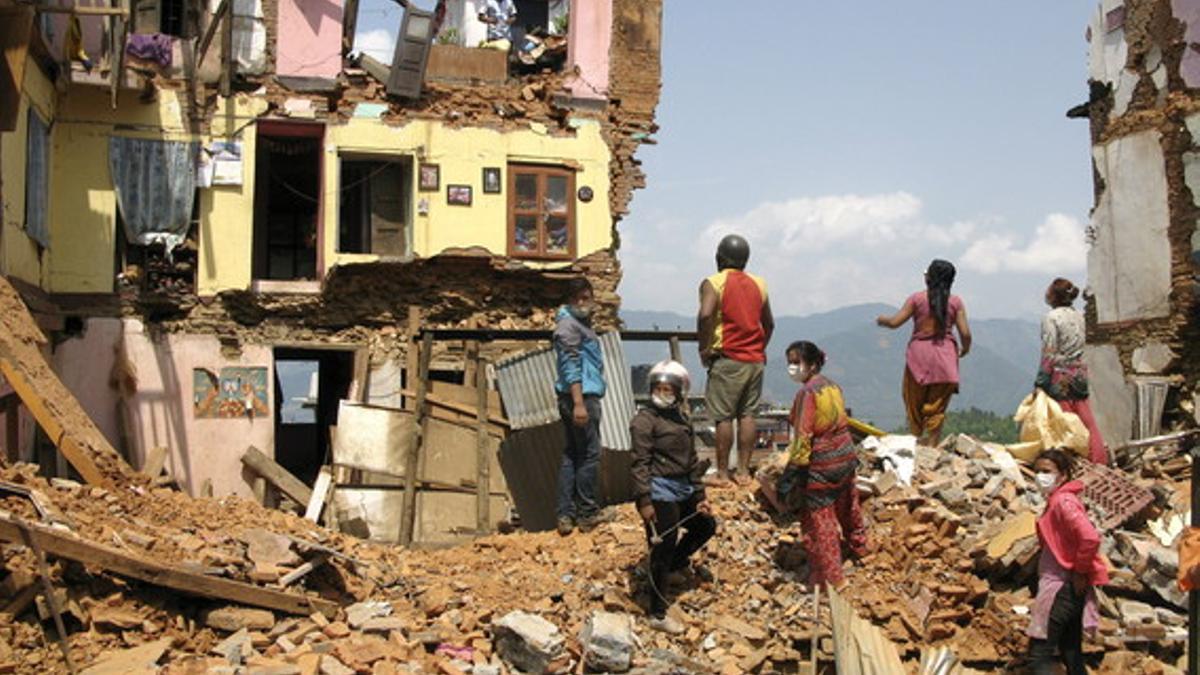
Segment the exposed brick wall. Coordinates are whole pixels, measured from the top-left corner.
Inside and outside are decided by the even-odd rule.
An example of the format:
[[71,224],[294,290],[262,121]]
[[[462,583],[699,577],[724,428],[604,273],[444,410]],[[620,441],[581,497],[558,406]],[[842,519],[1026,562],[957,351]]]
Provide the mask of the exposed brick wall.
[[[1193,194],[1185,182],[1185,153],[1200,152],[1200,138],[1192,138],[1184,119],[1200,112],[1200,91],[1187,87],[1180,73],[1180,62],[1187,48],[1184,24],[1173,16],[1169,0],[1126,0],[1124,27],[1128,51],[1125,67],[1136,72],[1136,83],[1127,108],[1120,116],[1112,116],[1117,104],[1111,88],[1088,106],[1093,144],[1101,144],[1145,130],[1157,130],[1161,136],[1168,189],[1170,259],[1162,262],[1170,265],[1170,315],[1165,318],[1098,324],[1094,297],[1087,300],[1089,342],[1116,345],[1126,373],[1132,373],[1132,353],[1137,347],[1155,341],[1166,343],[1181,357],[1175,374],[1184,376],[1183,398],[1190,399],[1200,377],[1200,301],[1196,280],[1200,272],[1192,260],[1192,240],[1200,213],[1196,203],[1200,194]],[[1165,70],[1167,84],[1160,90],[1151,75],[1160,62]],[[1168,409],[1168,422],[1185,420],[1187,410]],[[1097,203],[1105,186],[1093,167]]]

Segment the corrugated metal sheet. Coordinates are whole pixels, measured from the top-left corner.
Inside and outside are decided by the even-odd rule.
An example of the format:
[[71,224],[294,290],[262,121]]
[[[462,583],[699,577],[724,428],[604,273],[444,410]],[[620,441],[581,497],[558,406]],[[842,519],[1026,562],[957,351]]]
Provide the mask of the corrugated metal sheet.
[[[520,515],[522,527],[529,531],[544,531],[554,529],[556,522],[557,490],[558,478],[565,438],[561,421],[557,419],[553,422],[511,432],[500,448],[500,463],[513,504]],[[613,505],[629,501],[632,497],[631,466],[632,452],[603,450],[600,457],[598,497],[602,504]]]
[[[553,349],[547,348],[529,352],[502,360],[496,366],[497,382],[507,417],[514,431],[533,428],[560,421],[555,390],[556,366]],[[628,366],[619,333],[610,331],[600,336],[607,391],[601,403],[601,442],[603,447],[615,451],[629,451],[631,447],[629,424],[636,410]]]
[[[565,439],[554,388],[556,367],[553,349],[540,349],[502,360],[496,366],[497,384],[512,430],[501,447],[500,461],[510,493],[525,529],[532,531],[550,530],[555,527],[558,478]],[[627,362],[619,333],[609,332],[600,336],[607,390],[601,405],[601,443],[603,447],[599,471],[598,497],[603,504],[618,504],[631,499],[631,444],[629,425],[636,410]]]

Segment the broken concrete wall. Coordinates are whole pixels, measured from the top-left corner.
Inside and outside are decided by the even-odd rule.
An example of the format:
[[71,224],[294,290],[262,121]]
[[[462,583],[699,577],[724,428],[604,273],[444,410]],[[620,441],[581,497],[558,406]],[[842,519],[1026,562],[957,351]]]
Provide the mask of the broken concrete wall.
[[[135,319],[92,318],[80,334],[58,345],[54,360],[55,369],[115,447],[122,450],[134,467],[142,466],[148,453],[155,447],[169,448],[165,466],[185,491],[197,496],[206,482],[210,482],[214,495],[234,494],[253,499],[250,474],[244,474],[240,456],[250,444],[270,455],[274,440],[274,366],[271,346],[247,345],[237,353],[224,349],[216,336],[163,333]],[[229,366],[266,368],[267,413],[260,409],[234,418],[200,418],[195,412],[194,370],[216,373]]]
[[1200,1],[1187,0],[1103,0],[1089,23],[1091,99],[1087,107],[1091,126],[1096,201],[1092,216],[1088,303],[1089,341],[1096,347],[1109,346],[1116,352],[1094,351],[1093,381],[1101,384],[1107,401],[1099,402],[1101,426],[1115,429],[1114,439],[1128,438],[1127,415],[1134,405],[1126,384],[1134,377],[1133,356],[1137,348],[1156,344],[1181,356],[1161,372],[1140,374],[1170,378],[1181,391],[1169,397],[1164,430],[1183,423],[1196,424],[1192,402],[1200,372],[1200,329],[1197,325],[1197,231],[1200,203],[1200,95],[1192,88],[1200,83],[1200,67],[1196,47],[1200,45]]
[[[660,89],[661,1],[577,3],[572,19],[578,71],[512,76],[503,84],[427,82],[419,100],[389,99],[378,76],[339,61],[334,89],[314,93],[296,79],[328,76],[324,57],[319,68],[294,50],[288,27],[299,21],[325,54],[333,47],[340,1],[321,9],[288,0],[234,3],[263,17],[249,20],[266,31],[265,64],[240,69],[232,97],[217,96],[214,85],[201,76],[194,93],[168,73],[147,82],[152,103],[122,95],[114,111],[104,90],[75,87],[64,104],[88,126],[61,126],[55,152],[52,234],[62,245],[51,251],[48,290],[55,294],[112,293],[112,261],[118,216],[107,174],[107,136],[126,128],[158,129],[165,140],[242,141],[242,183],[200,189],[198,225],[187,252],[196,260],[194,285],[164,296],[150,294],[136,282],[144,270],[128,265],[116,284],[121,308],[105,313],[82,312],[86,330],[63,341],[58,369],[136,468],[153,447],[169,447],[168,468],[195,495],[208,482],[215,494],[253,495],[238,458],[250,444],[270,455],[275,441],[273,348],[282,345],[364,347],[374,374],[395,383],[410,346],[405,331],[410,306],[419,309],[422,328],[551,329],[569,278],[584,274],[592,281],[599,304],[597,328],[616,328],[620,276],[618,223],[645,177],[634,153],[656,130],[653,116]],[[321,194],[338,195],[340,155],[382,153],[441,165],[438,191],[412,190],[410,255],[401,258],[342,252],[337,244],[339,207],[334,198],[320,205],[319,278],[283,292],[255,291],[252,241],[257,120],[323,123]],[[481,168],[506,168],[510,162],[562,166],[575,171],[576,259],[552,261],[510,259],[507,252],[508,188],[495,195],[482,192]],[[234,419],[196,418],[193,371],[239,367],[266,367],[268,400],[262,413]],[[462,344],[437,343],[434,367],[461,367]],[[475,188],[471,207],[448,204],[446,189],[451,182]],[[82,361],[103,362],[104,377],[85,380],[71,375]],[[482,350],[489,359],[530,345],[490,343]]]

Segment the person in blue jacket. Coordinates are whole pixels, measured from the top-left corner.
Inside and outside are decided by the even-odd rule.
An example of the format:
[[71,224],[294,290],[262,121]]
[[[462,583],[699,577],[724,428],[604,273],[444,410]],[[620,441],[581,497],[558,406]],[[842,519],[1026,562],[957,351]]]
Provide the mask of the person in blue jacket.
[[600,520],[600,510],[597,498],[598,470],[601,450],[600,441],[601,400],[606,392],[600,343],[591,323],[594,306],[593,291],[589,280],[583,277],[572,279],[566,304],[558,309],[553,340],[557,366],[556,389],[560,414],[566,431],[566,440],[559,477],[557,515],[557,530],[563,536],[570,534],[577,525],[583,532],[592,529]]

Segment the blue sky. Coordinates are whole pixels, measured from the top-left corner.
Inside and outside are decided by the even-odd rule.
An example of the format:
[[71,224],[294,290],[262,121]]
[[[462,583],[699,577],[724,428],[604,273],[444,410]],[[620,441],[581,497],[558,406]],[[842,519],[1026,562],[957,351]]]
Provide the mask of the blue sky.
[[[1085,282],[1084,232],[1092,194],[1087,121],[1066,119],[1065,110],[1086,99],[1087,55],[1084,31],[1095,0],[1020,0],[1002,4],[956,0],[824,2],[665,0],[663,39],[663,86],[656,146],[645,146],[638,154],[648,175],[648,188],[635,193],[631,214],[620,223],[624,277],[620,290],[627,308],[694,312],[698,280],[712,270],[712,246],[727,231],[743,232],[752,243],[751,269],[767,277],[776,314],[803,314],[871,300],[897,304],[921,283],[921,273],[931,257],[947,257],[959,266],[958,290],[975,316],[1031,317],[1042,311],[1041,293],[1057,274]],[[398,14],[389,0],[364,0],[359,45],[369,47],[395,30]]]

